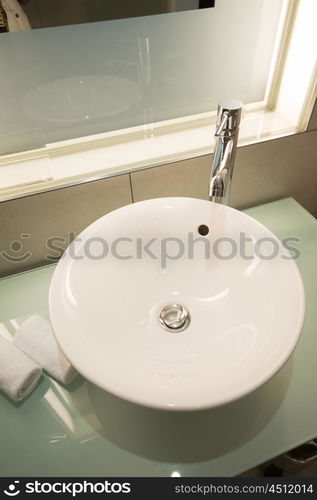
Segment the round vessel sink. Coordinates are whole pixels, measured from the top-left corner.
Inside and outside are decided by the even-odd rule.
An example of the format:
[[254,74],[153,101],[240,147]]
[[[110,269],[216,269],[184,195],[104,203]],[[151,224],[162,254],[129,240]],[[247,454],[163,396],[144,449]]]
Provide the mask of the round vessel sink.
[[302,280],[296,264],[282,242],[265,227],[249,216],[226,206],[192,198],[161,198],[136,203],[111,212],[90,225],[73,241],[56,267],[51,284],[49,301],[51,322],[58,343],[69,360],[82,375],[101,388],[135,403],[167,410],[190,410],[217,406],[233,401],[256,389],[274,375],[289,358],[299,338],[304,316],[304,294]]

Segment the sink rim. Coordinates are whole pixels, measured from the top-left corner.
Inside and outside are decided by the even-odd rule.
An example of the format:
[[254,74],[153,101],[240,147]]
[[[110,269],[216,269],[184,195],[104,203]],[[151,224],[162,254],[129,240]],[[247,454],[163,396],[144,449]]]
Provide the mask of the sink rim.
[[[239,394],[232,397],[224,395],[222,399],[218,399],[217,402],[212,402],[204,404],[194,405],[192,403],[174,406],[169,406],[147,401],[121,391],[105,383],[101,383],[82,367],[77,364],[76,360],[70,358],[64,350],[54,329],[54,325],[52,320],[52,327],[56,339],[62,350],[69,359],[73,365],[87,380],[108,392],[118,397],[129,401],[133,403],[156,409],[172,411],[189,411],[214,408],[224,405],[241,398],[254,391],[271,379],[287,362],[295,349],[300,337],[305,317],[305,292],[302,278],[296,262],[291,260],[295,274],[300,303],[299,304],[300,314],[297,319],[297,323],[294,328],[294,336],[284,353],[271,369],[264,374],[252,388],[248,387],[244,390],[240,390]],[[212,205],[218,205],[205,200],[186,197],[166,197],[164,198],[155,198],[134,203],[119,208],[103,216],[95,221],[81,232],[79,236],[94,224],[111,214],[115,213],[127,208],[142,204],[157,202],[164,203],[178,202],[179,200],[186,201],[201,202]],[[256,222],[257,226],[262,228],[266,234],[270,234],[274,239],[281,243],[280,239],[268,228],[249,215],[235,209],[226,206],[225,209],[242,214],[246,218]],[[52,284],[57,271],[57,267],[52,278],[49,294],[49,309],[51,318],[53,288]]]

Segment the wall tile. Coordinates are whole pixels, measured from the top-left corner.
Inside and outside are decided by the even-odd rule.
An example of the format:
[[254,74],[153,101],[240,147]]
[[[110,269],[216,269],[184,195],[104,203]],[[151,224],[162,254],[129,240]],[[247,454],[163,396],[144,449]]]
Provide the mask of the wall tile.
[[[54,235],[64,239],[64,243],[59,242],[60,247],[67,248],[69,240],[69,233],[73,232],[77,234],[92,222],[106,213],[132,202],[129,175],[123,175],[116,177],[88,183],[0,203],[0,277],[51,263],[46,257],[47,253],[58,254],[54,252],[48,252],[46,245],[46,240]],[[32,255],[21,262],[18,259],[29,251]],[[4,251],[13,258],[11,262],[3,255]],[[23,242],[23,250],[18,250],[19,242]],[[30,238],[21,238],[21,234],[29,234]],[[11,249],[9,244],[15,241]]]
[[244,147],[238,150],[236,165],[233,181],[231,204],[236,207],[243,208],[252,206],[289,196],[293,197],[311,213],[317,212],[317,131],[311,131]]
[[[244,208],[284,197],[292,196],[308,210],[312,213],[317,213],[317,131],[312,131],[239,148],[237,154],[231,197],[231,205],[237,208]],[[133,173],[131,175],[134,200],[138,201],[155,197],[172,196],[189,196],[207,199],[208,182],[212,159],[211,155],[201,157]]]
[[210,171],[212,163],[212,155],[207,155],[191,159],[136,172],[131,174],[132,188],[133,189],[134,201],[138,201],[157,197],[180,196],[193,197],[205,199],[208,197],[208,186]]

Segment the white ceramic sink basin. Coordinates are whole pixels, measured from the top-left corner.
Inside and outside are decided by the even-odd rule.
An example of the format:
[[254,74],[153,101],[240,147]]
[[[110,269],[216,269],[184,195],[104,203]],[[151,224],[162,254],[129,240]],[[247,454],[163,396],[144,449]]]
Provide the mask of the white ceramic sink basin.
[[[50,288],[50,315],[56,338],[65,354],[82,375],[98,386],[121,397],[144,405],[165,409],[186,410],[218,406],[239,398],[260,386],[279,370],[293,351],[299,338],[304,316],[304,296],[302,280],[296,264],[282,244],[268,229],[243,213],[228,207],[201,200],[186,198],[161,198],[129,205],[106,215],[89,226],[70,246],[56,268]],[[197,231],[204,224],[209,230],[208,235],[202,236]]]

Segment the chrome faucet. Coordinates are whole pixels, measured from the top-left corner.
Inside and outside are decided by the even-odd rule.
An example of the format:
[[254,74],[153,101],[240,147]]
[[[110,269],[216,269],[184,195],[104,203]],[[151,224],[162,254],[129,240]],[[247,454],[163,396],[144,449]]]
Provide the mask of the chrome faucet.
[[242,107],[242,102],[235,99],[228,99],[218,103],[218,110],[215,135],[216,139],[209,186],[209,199],[214,202],[228,205],[236,150],[238,138]]

